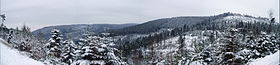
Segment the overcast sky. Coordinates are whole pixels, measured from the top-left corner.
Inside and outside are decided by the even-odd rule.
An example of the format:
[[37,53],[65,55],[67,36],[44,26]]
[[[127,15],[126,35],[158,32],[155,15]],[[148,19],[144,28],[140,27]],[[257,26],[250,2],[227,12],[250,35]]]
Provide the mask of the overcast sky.
[[15,27],[19,26],[20,27],[24,24],[30,26],[33,30],[47,26],[55,25],[76,24],[91,24],[108,23],[112,24],[133,23],[141,23],[156,19],[169,17],[184,16],[207,16],[220,14],[225,12],[229,12],[245,14],[256,16],[268,17],[268,11],[271,9],[275,14],[273,15],[279,18],[279,0],[1,0],[1,13],[5,13],[7,17],[7,22],[4,23],[9,27]]

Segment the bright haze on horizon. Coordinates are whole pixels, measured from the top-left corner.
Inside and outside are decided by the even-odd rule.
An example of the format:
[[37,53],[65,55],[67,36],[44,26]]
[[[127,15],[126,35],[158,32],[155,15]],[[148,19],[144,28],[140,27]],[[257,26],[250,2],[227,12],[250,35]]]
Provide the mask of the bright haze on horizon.
[[279,0],[171,0],[112,0],[1,0],[1,13],[6,14],[7,18],[5,24],[9,27],[20,27],[24,24],[28,25],[33,30],[41,28],[47,26],[57,25],[78,24],[112,24],[135,23],[141,23],[156,19],[169,17],[184,16],[206,16],[215,15],[227,12],[231,12],[235,13],[246,14],[254,16],[268,17],[268,11],[271,10],[273,11],[276,18],[279,18]]

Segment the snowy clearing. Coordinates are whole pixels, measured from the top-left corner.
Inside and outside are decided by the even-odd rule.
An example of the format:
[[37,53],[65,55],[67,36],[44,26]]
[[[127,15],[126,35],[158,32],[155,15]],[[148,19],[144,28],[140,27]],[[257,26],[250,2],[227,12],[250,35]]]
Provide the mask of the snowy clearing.
[[279,51],[271,55],[266,56],[263,58],[261,58],[257,59],[250,63],[250,65],[279,65],[280,63],[279,57],[280,59],[279,55],[280,51],[278,50]]
[[0,46],[1,52],[0,61],[0,65],[44,65],[43,63],[32,59],[27,57],[28,56],[24,56],[20,54],[17,50],[13,49],[12,49],[4,44],[5,43],[1,38],[0,40]]

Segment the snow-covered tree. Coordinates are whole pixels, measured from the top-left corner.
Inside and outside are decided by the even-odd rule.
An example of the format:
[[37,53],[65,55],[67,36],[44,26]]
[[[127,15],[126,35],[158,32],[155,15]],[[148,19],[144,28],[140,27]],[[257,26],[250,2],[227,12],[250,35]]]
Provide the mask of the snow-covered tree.
[[67,40],[63,42],[62,45],[61,61],[69,65],[74,61],[74,52],[77,47],[75,43],[71,40]]
[[13,37],[14,31],[11,30],[8,35],[7,42],[10,43],[11,43],[11,41]]
[[29,32],[31,32],[30,28],[28,26],[24,24],[21,30],[26,33]]
[[60,55],[61,51],[60,46],[62,42],[62,38],[60,37],[63,35],[60,35],[60,31],[56,29],[55,29],[51,31],[52,33],[51,32],[52,37],[49,39],[49,43],[47,43],[46,47],[49,49],[48,54],[52,55],[56,57],[60,57]]
[[27,39],[23,41],[18,45],[18,50],[23,51],[30,51],[31,50],[30,41],[31,40]]
[[262,32],[261,31],[261,36],[260,37],[257,41],[257,42],[256,46],[254,46],[257,51],[258,51],[259,55],[256,56],[261,57],[263,57],[267,55],[269,55],[276,52],[277,50],[276,43],[276,39],[274,35],[273,36],[269,35],[266,34],[268,33]]
[[48,43],[45,45],[47,49],[46,51],[47,53],[47,61],[53,64],[58,64],[60,60],[59,58],[62,57],[60,55],[62,51],[61,50],[61,46],[60,46],[62,42],[62,38],[60,37],[63,35],[60,35],[60,31],[56,29],[55,29],[51,31],[51,38],[49,39],[49,43]]
[[232,28],[229,30],[229,34],[225,36],[225,40],[223,41],[224,43],[222,50],[222,52],[223,52],[221,56],[222,56],[221,58],[221,62],[219,63],[224,64],[234,65],[238,64],[236,65],[242,64],[243,57],[240,56],[236,54],[239,50],[240,52],[240,43],[238,42],[237,35],[238,29]]
[[207,64],[211,64],[209,63],[213,61],[213,60],[211,56],[212,56],[210,51],[206,50],[208,51],[204,51],[201,55],[204,63],[205,61]]
[[184,51],[184,47],[186,46],[184,42],[185,38],[181,35],[180,34],[178,41],[176,42],[180,45],[179,48],[179,53],[184,55],[185,54]]
[[81,64],[90,65],[90,64],[97,65],[120,65],[125,64],[125,63],[121,61],[120,57],[119,57],[115,54],[119,51],[117,49],[113,47],[114,45],[113,41],[111,41],[113,40],[108,38],[95,36],[90,36],[86,39],[83,39],[83,43],[85,43],[85,44],[81,49],[77,50],[76,51],[76,56],[80,56],[77,61],[72,64],[75,65],[83,65]]

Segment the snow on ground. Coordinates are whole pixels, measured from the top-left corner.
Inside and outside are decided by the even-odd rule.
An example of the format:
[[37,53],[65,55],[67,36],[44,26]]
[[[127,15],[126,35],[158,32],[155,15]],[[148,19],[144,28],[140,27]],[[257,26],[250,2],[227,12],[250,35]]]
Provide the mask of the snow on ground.
[[243,20],[244,22],[255,21],[256,19],[242,16],[228,16],[223,19],[228,20]]
[[279,57],[280,59],[279,55],[280,51],[277,52],[271,55],[266,56],[263,58],[261,58],[257,59],[250,63],[250,65],[280,65],[280,62]]
[[[179,36],[171,38],[170,38],[166,40],[160,42],[157,44],[162,44],[162,45],[157,47],[157,51],[162,52],[164,53],[162,54],[167,53],[173,52],[178,50],[179,44],[177,42],[179,38]],[[194,40],[195,38],[196,40],[197,36],[192,36],[186,35],[184,36],[185,40],[185,42],[184,40],[185,45],[189,46]]]
[[17,50],[13,49],[12,49],[4,44],[5,43],[7,43],[2,41],[4,40],[0,39],[0,52],[1,50],[0,55],[1,53],[0,58],[0,65],[44,65],[43,63],[32,59],[26,56],[21,55]]

